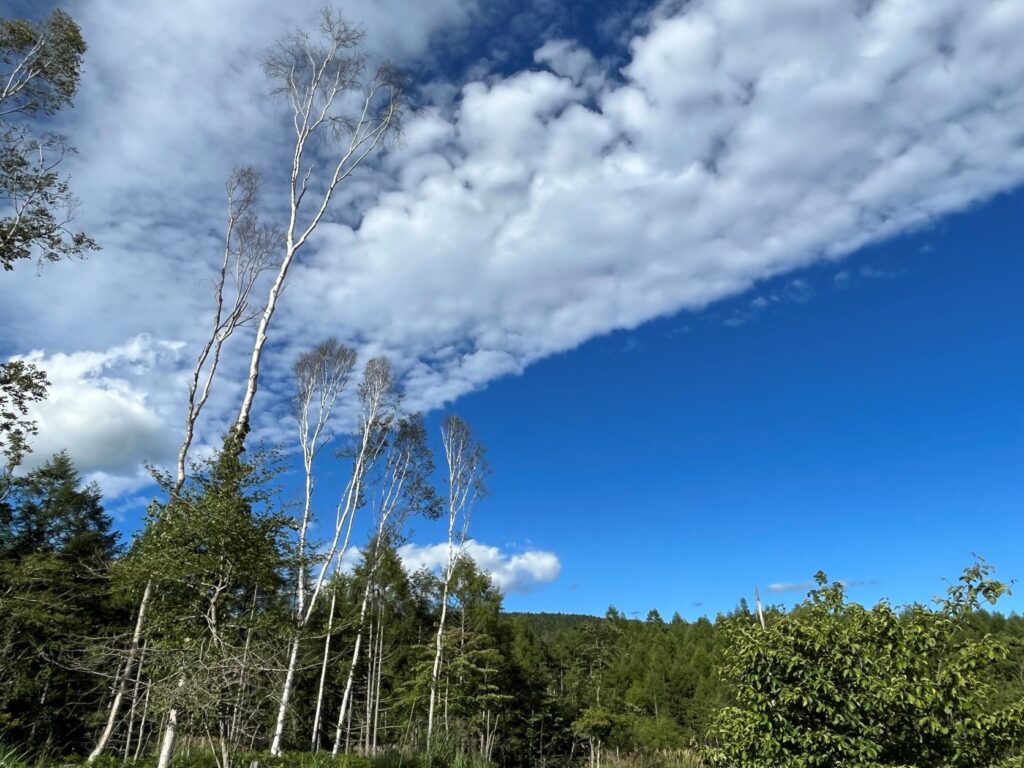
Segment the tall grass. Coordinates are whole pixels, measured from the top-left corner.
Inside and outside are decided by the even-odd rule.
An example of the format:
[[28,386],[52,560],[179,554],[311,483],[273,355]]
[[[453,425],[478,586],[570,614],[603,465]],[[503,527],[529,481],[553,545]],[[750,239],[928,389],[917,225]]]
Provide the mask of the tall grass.
[[0,743],[0,768],[24,768],[27,766],[25,753],[19,751],[12,747]]

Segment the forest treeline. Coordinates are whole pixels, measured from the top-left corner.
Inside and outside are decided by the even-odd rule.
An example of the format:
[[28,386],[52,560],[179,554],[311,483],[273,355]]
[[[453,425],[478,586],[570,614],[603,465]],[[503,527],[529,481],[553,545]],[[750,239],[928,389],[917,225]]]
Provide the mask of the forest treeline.
[[[355,765],[423,753],[441,603],[447,607],[431,764],[530,766],[609,765],[916,765],[1011,765],[1020,745],[1024,678],[1024,619],[981,609],[1005,589],[982,562],[970,567],[937,605],[866,609],[845,599],[842,586],[825,579],[792,611],[769,606],[761,617],[743,601],[730,613],[691,621],[651,610],[642,621],[610,608],[604,617],[504,613],[501,594],[468,557],[458,558],[446,594],[441,572],[403,569],[392,533],[365,542],[358,567],[331,575],[302,634],[279,758],[270,755],[295,628],[292,584],[297,563],[265,485],[273,473],[236,458],[211,460],[192,489],[183,490],[198,517],[121,542],[95,486],[84,485],[71,460],[62,453],[13,482],[0,506],[0,739],[7,749],[45,763],[86,758],[105,726],[113,698],[121,691],[126,699],[98,764],[151,764],[174,710],[179,731],[176,763],[184,765]],[[140,594],[156,573],[162,574],[160,596],[149,603],[137,664],[126,672]],[[147,535],[158,538],[159,553],[148,551]]]

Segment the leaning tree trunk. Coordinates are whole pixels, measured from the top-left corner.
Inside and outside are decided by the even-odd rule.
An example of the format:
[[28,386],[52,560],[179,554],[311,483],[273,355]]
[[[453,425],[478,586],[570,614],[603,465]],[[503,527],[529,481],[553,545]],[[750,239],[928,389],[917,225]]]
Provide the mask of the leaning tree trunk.
[[136,622],[132,635],[128,658],[125,663],[125,670],[120,680],[114,697],[109,708],[108,715],[104,728],[96,745],[86,760],[90,763],[94,762],[105,749],[115,728],[122,704],[128,680],[131,676],[135,658],[139,651],[145,615],[152,593],[152,582],[148,581],[146,585],[141,599]]

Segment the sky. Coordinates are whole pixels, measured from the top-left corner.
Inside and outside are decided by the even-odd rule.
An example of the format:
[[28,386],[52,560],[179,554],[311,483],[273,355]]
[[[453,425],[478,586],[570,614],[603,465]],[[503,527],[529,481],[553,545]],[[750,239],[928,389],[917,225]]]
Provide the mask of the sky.
[[[767,601],[791,604],[819,568],[846,582],[855,599],[927,600],[980,553],[1006,577],[1024,577],[1021,409],[1024,264],[1019,257],[1024,205],[1024,5],[1017,0],[783,0],[769,5],[727,0],[609,3],[355,0],[341,10],[364,29],[370,57],[391,59],[413,83],[402,139],[350,179],[293,271],[273,328],[255,419],[256,436],[288,445],[288,372],[295,355],[331,335],[355,346],[363,359],[385,353],[403,379],[409,407],[426,410],[434,434],[441,414],[454,410],[468,418],[491,453],[491,492],[474,519],[472,552],[504,588],[509,609],[601,613],[611,603],[627,613],[714,614],[759,590]],[[78,0],[64,6],[81,25],[89,47],[75,108],[57,119],[80,153],[66,163],[82,205],[76,222],[104,247],[84,263],[20,267],[0,282],[0,356],[30,358],[51,375],[51,396],[39,409],[35,460],[66,447],[129,532],[153,492],[143,462],[166,463],[180,442],[185,382],[210,314],[209,286],[223,223],[223,184],[233,165],[254,163],[264,174],[263,214],[280,221],[289,141],[288,115],[269,95],[259,56],[281,34],[314,18],[318,3]],[[200,447],[211,444],[236,412],[247,356],[244,336],[232,347],[200,433]],[[419,522],[405,553],[410,564],[434,562],[443,530]],[[329,513],[334,473],[325,466],[319,501]],[[39,14],[44,4],[15,3],[15,14]]]

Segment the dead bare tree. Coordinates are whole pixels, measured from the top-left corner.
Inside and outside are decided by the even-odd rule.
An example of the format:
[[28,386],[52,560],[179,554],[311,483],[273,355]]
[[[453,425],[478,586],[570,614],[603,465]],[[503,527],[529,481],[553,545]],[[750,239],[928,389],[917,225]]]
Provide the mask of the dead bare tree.
[[427,750],[432,740],[438,686],[443,660],[443,643],[450,587],[455,567],[464,553],[470,524],[476,503],[487,491],[483,480],[488,472],[484,446],[476,440],[468,423],[456,415],[450,415],[442,422],[442,441],[448,472],[448,494],[447,501],[448,527],[447,531],[448,557],[442,573],[442,587],[439,622],[435,642],[435,654],[432,671],[429,700],[427,731]]

